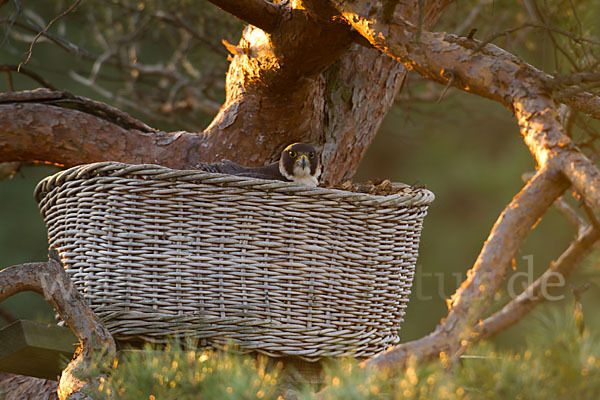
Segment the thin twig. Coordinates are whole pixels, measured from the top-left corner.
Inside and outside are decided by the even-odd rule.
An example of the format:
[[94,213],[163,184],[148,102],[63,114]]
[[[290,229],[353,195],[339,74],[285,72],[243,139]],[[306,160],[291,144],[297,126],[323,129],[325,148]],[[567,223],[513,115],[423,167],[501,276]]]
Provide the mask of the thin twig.
[[584,200],[582,203],[582,209],[583,207],[585,213],[589,220],[591,225],[595,227],[599,232],[600,230],[600,223],[597,217],[594,212],[590,207]]
[[589,226],[583,218],[561,197],[554,203],[554,207],[562,214],[571,225],[577,229],[579,235],[581,235]]
[[451,86],[454,80],[455,75],[454,74],[452,71],[447,71],[443,74],[445,75],[448,74],[450,75],[450,79],[449,79],[447,84],[441,93],[437,101],[437,103],[440,103],[443,98],[448,90]]
[[[73,52],[78,55],[89,58],[93,58],[94,57],[89,51],[62,38],[54,35],[49,32],[45,32],[41,35],[58,46],[64,50],[69,52]],[[21,23],[22,22],[4,19],[0,19],[0,24],[4,24],[9,23],[12,28],[13,25],[29,32],[36,33],[40,33],[39,29],[36,28],[29,25]],[[33,23],[28,20],[27,22],[33,25]],[[11,31],[7,31],[7,37],[10,32]],[[0,48],[2,45],[0,42]]]
[[31,43],[28,50],[28,54],[25,61],[19,64],[19,69],[23,65],[27,64],[30,59],[32,55],[33,47],[39,38],[40,37],[47,32],[50,27],[58,20],[68,14],[74,10],[78,7],[82,0],[76,0],[76,2],[72,4],[69,8],[64,11],[51,20],[43,30],[39,32]]
[[557,51],[563,54],[575,70],[579,71],[580,69],[578,65],[566,51],[560,46],[555,37],[550,29],[548,29],[549,25],[546,19],[546,17],[541,11],[536,1],[533,2],[534,9],[537,15],[539,20],[543,23],[544,28],[547,32],[548,36],[552,42],[553,46],[552,48],[554,53],[553,59],[555,64],[555,69],[556,71],[560,70],[559,64],[559,58],[557,55]]

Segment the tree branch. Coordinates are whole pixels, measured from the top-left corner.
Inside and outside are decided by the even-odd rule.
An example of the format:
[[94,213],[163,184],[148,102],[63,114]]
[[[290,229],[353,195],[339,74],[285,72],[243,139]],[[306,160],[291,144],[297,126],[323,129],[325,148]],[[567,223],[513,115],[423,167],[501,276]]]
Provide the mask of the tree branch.
[[384,23],[381,8],[374,11],[367,1],[331,0],[345,19],[377,48],[428,78],[443,84],[451,82],[453,86],[499,102],[513,109],[525,141],[540,167],[556,163],[552,168],[560,168],[571,181],[574,187],[596,211],[600,211],[600,171],[581,153],[564,133],[556,112],[557,106],[551,95],[553,77],[537,69],[494,45],[488,44],[478,52],[479,41],[442,33],[418,32],[418,28],[396,13],[393,23]]
[[[63,400],[76,393],[81,394],[82,388],[93,383],[81,381],[77,376],[91,367],[91,360],[92,354],[101,354],[104,359],[109,360],[115,359],[116,347],[112,336],[88,306],[85,301],[73,286],[70,279],[58,261],[52,259],[46,262],[18,265],[6,268],[0,272],[0,301],[22,291],[33,291],[41,294],[54,308],[71,329],[80,341],[80,346],[75,359],[71,361],[61,376],[58,389],[59,400]],[[88,397],[77,397],[82,399]]]
[[66,167],[87,163],[110,160],[117,160],[128,163],[152,163],[181,169],[190,168],[202,160],[202,156],[211,153],[201,146],[202,136],[197,134],[184,132],[146,132],[135,129],[126,129],[114,123],[81,111],[49,105],[23,102],[25,103],[0,104],[0,162],[15,161],[30,161],[39,160],[62,165]]
[[269,33],[273,32],[278,26],[282,13],[281,9],[278,5],[262,0],[207,0],[223,10],[244,21]]
[[568,182],[554,171],[542,169],[534,176],[506,207],[498,218],[473,267],[467,274],[467,278],[452,297],[449,314],[431,334],[420,339],[399,345],[369,359],[363,364],[383,368],[399,368],[413,357],[419,360],[435,357],[441,354],[452,357],[470,343],[474,326],[487,310],[493,299],[494,294],[500,286],[509,265],[528,233],[561,193],[568,188]]
[[500,310],[480,323],[476,328],[477,336],[474,340],[479,340],[491,337],[515,324],[535,308],[535,306],[544,301],[558,291],[562,281],[577,267],[582,259],[600,238],[600,230],[594,227],[590,227],[578,237],[556,261],[551,264],[547,271],[543,274],[523,292],[511,301]]

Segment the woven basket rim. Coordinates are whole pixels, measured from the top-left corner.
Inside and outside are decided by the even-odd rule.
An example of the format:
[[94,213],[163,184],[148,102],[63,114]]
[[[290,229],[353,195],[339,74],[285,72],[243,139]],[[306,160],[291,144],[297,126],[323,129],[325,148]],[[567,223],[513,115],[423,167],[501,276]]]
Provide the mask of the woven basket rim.
[[119,162],[107,161],[76,166],[47,177],[40,181],[34,190],[34,198],[38,203],[53,189],[70,181],[100,177],[109,177],[131,179],[150,179],[164,181],[182,181],[190,183],[200,183],[243,188],[267,192],[300,196],[320,197],[329,200],[335,200],[375,207],[384,206],[423,206],[428,205],[436,198],[432,192],[424,188],[415,188],[402,183],[393,183],[393,185],[404,186],[405,190],[399,193],[390,195],[373,195],[366,193],[353,192],[323,187],[311,187],[294,183],[274,180],[268,180],[195,170],[178,170],[154,164],[128,164]]

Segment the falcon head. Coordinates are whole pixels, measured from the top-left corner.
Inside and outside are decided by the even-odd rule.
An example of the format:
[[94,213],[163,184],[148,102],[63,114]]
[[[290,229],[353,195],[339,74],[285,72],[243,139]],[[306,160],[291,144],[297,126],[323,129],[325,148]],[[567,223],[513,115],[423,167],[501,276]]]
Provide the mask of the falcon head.
[[319,156],[313,146],[305,143],[295,143],[288,146],[283,150],[279,163],[279,170],[284,177],[293,182],[309,186],[318,186],[318,178],[321,173],[321,168],[319,160]]

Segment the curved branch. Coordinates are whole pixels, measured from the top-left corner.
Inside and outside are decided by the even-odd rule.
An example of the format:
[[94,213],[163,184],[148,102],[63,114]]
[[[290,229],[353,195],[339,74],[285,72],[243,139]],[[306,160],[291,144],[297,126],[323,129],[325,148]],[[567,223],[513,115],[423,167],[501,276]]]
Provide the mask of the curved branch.
[[552,170],[542,169],[534,176],[506,207],[498,218],[473,267],[467,274],[467,278],[452,297],[449,314],[431,334],[420,339],[396,346],[366,361],[365,365],[380,367],[401,367],[409,358],[424,359],[435,357],[443,353],[450,358],[470,342],[473,328],[492,303],[494,294],[499,287],[514,256],[529,232],[539,219],[568,186],[568,181]]
[[58,389],[59,399],[63,400],[74,394],[81,396],[82,388],[92,383],[82,381],[77,377],[90,368],[92,354],[101,354],[104,359],[111,360],[115,357],[116,351],[115,343],[111,335],[106,328],[90,309],[85,301],[73,286],[70,279],[58,261],[52,259],[46,262],[18,265],[6,268],[0,272],[0,301],[22,291],[32,291],[42,294],[67,324],[80,341],[80,346],[75,359],[71,361],[61,376]]
[[498,311],[478,324],[476,331],[478,335],[474,340],[486,339],[510,327],[519,321],[539,304],[544,301],[556,291],[558,286],[562,286],[560,280],[565,278],[577,267],[581,260],[600,238],[600,231],[594,227],[589,227],[584,233],[580,235],[550,267],[547,271],[543,274],[523,292]]

